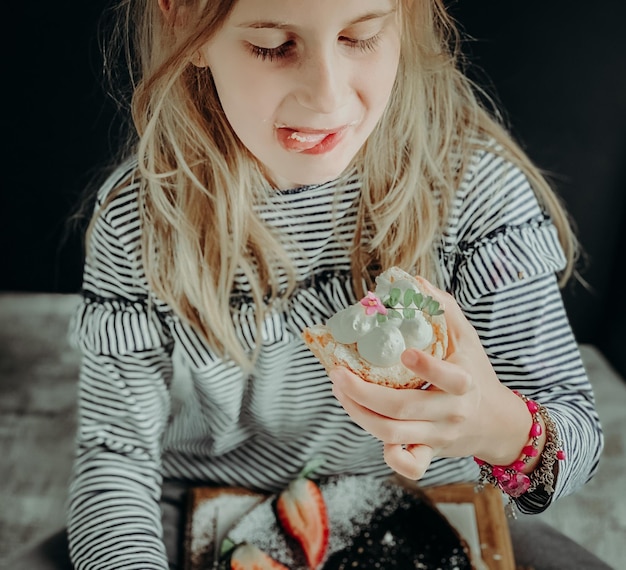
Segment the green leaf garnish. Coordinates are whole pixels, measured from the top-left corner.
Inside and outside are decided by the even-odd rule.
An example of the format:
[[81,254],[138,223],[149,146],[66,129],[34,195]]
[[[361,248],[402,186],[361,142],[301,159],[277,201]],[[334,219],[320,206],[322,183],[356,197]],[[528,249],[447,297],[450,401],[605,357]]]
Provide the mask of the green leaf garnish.
[[436,301],[431,297],[430,296],[427,300],[426,305],[425,303],[424,311],[430,314],[432,316],[434,312],[438,311],[440,306],[438,302]]
[[413,301],[414,294],[415,292],[411,289],[407,289],[404,294],[404,296],[403,303],[404,307],[409,307]]
[[390,292],[389,302],[392,307],[398,304],[401,294],[401,290],[398,288],[392,288]]
[[388,317],[390,318],[394,318],[401,319],[402,317],[401,313],[395,309],[389,309],[388,312]]
[[[415,318],[416,314],[416,310],[410,305],[414,305],[419,310],[433,316],[437,316],[444,313],[440,306],[440,303],[430,296],[424,296],[423,294],[412,289],[407,289],[403,295],[399,288],[391,288],[389,297],[382,303],[388,310],[387,315],[377,314],[377,320],[380,324],[391,318]],[[400,297],[402,297],[402,314],[395,307],[400,303]]]
[[298,476],[300,478],[307,478],[313,475],[319,468],[323,464],[325,460],[323,457],[314,457],[307,462],[302,469]]

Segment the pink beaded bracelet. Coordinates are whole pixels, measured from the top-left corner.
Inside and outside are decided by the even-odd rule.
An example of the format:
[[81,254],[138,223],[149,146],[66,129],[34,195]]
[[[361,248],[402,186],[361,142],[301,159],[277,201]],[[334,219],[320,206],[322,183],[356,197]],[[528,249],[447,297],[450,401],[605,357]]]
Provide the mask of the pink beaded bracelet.
[[[543,484],[547,492],[554,493],[554,461],[565,459],[565,453],[562,448],[554,422],[550,417],[545,407],[531,400],[521,393],[514,391],[525,403],[532,417],[532,423],[529,433],[529,441],[522,450],[519,458],[508,466],[498,465],[492,465],[476,457],[473,458],[480,468],[480,485],[490,483],[499,488],[512,498],[516,498],[527,492],[534,490],[539,484]],[[522,472],[526,464],[540,453],[537,448],[542,431],[540,418],[545,421],[547,440],[542,454],[541,463],[530,476]]]

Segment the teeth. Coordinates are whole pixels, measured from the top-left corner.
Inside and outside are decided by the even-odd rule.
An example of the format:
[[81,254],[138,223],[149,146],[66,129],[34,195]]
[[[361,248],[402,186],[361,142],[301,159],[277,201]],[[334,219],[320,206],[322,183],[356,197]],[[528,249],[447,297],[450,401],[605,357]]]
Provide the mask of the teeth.
[[324,133],[306,133],[294,132],[288,137],[302,143],[308,143],[320,141],[324,139],[328,135]]

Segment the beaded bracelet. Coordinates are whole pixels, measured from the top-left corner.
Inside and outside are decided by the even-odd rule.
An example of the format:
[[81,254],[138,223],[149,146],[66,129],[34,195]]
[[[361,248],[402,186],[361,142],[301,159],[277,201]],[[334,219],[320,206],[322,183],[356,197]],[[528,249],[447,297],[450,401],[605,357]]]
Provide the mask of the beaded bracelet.
[[[554,490],[554,465],[556,461],[565,459],[565,454],[554,422],[545,407],[531,400],[521,393],[514,391],[525,403],[532,416],[532,423],[529,435],[529,441],[522,450],[519,458],[508,466],[492,465],[476,457],[473,458],[480,468],[480,477],[478,485],[478,489],[489,483],[500,489],[512,499],[520,496],[525,493],[534,491],[539,485],[543,485],[546,492],[552,494]],[[528,462],[539,454],[537,447],[542,431],[540,417],[544,421],[547,436],[540,463],[530,476],[521,471]]]

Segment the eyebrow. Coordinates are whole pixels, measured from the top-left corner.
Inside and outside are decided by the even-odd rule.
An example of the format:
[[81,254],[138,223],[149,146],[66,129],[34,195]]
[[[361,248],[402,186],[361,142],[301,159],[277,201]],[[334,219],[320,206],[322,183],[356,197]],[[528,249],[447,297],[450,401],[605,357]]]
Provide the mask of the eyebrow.
[[[273,21],[250,21],[252,22],[243,23],[237,26],[240,28],[263,29],[284,29],[293,27],[288,23]],[[368,21],[383,18],[395,12],[395,8],[385,11],[378,11],[367,13],[348,23],[343,27],[347,27]]]

